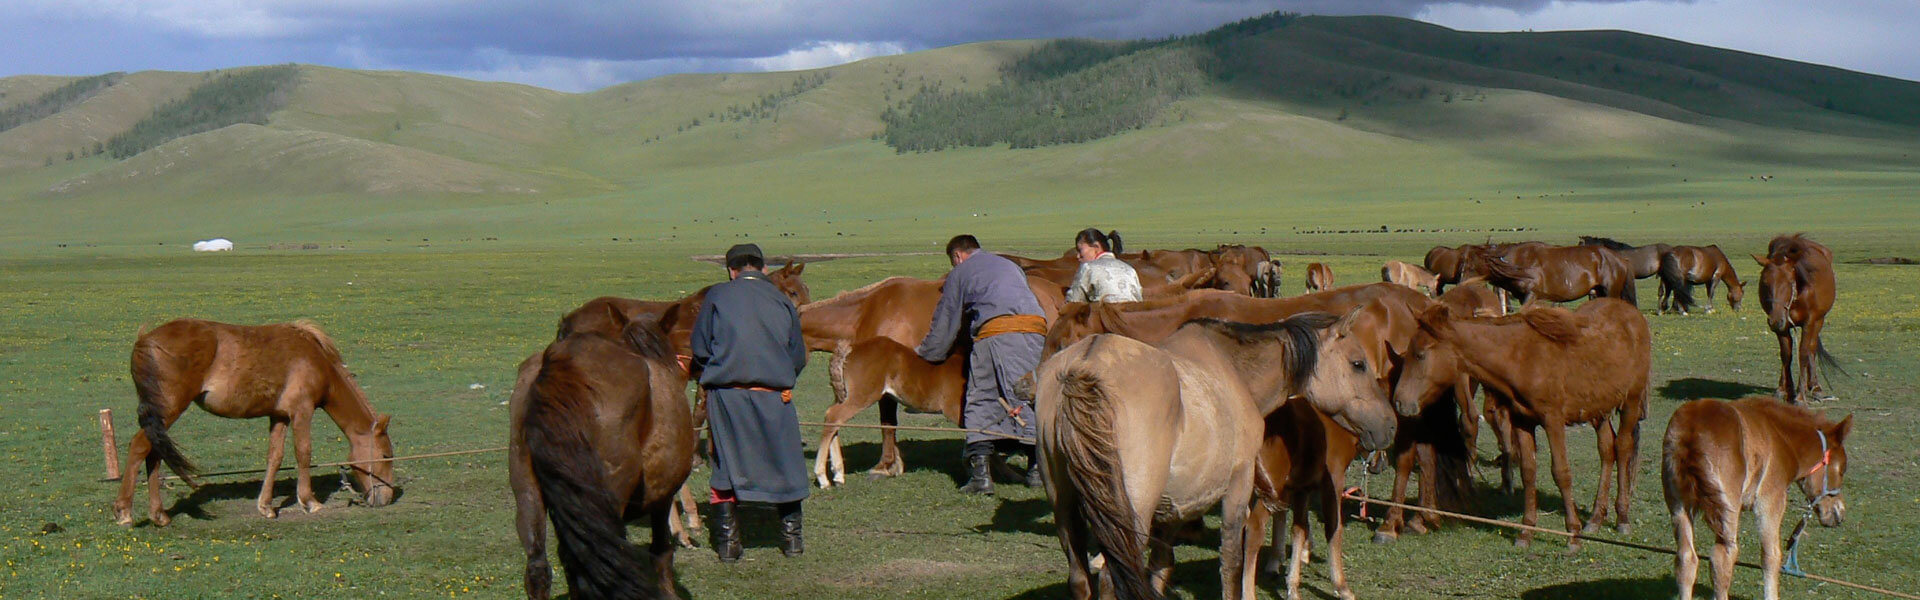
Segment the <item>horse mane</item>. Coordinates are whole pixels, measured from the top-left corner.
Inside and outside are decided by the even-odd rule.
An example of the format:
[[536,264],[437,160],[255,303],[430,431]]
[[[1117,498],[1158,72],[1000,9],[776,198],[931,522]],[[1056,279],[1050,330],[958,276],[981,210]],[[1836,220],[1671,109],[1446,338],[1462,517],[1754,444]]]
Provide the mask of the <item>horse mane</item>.
[[1804,423],[1818,429],[1825,429],[1834,424],[1824,413],[1815,411],[1803,406],[1777,401],[1768,396],[1767,402],[1748,402],[1747,406],[1756,408],[1770,417],[1786,423]]
[[1198,318],[1187,321],[1180,328],[1199,327],[1226,338],[1242,346],[1278,342],[1283,348],[1282,366],[1286,369],[1289,388],[1297,390],[1305,387],[1317,363],[1319,338],[1317,333],[1340,320],[1337,316],[1322,312],[1307,312],[1298,314],[1278,322],[1265,324],[1254,324],[1228,321],[1212,318]]
[[906,279],[915,279],[907,276],[892,276],[856,289],[842,291],[827,299],[812,302],[797,308],[801,311],[805,311],[808,307],[852,300],[870,294],[879,287],[895,280]]
[[1557,308],[1543,308],[1524,310],[1519,313],[1519,318],[1523,320],[1535,331],[1547,339],[1563,344],[1575,342],[1581,335],[1581,318],[1569,311]]
[[[299,319],[287,324],[312,339],[320,348],[324,357],[332,368],[341,388],[348,392],[348,397],[372,419],[378,419],[378,414],[373,408],[364,391],[360,388],[347,368],[333,340],[313,321],[306,319]],[[332,393],[327,393],[326,401],[332,400]]]
[[1604,247],[1611,250],[1622,251],[1635,249],[1636,247],[1606,237],[1588,236],[1580,236],[1580,245],[1595,245]]
[[287,325],[306,335],[319,345],[325,357],[333,364],[344,364],[334,342],[315,322],[304,318],[293,321]]
[[[1525,268],[1502,259],[1483,254],[1483,262],[1489,274],[1504,279],[1516,281],[1530,281],[1536,279],[1535,275]],[[1487,278],[1491,280],[1492,276]]]
[[654,315],[641,315],[628,323],[622,332],[622,337],[635,353],[649,359],[666,361],[674,359],[674,351],[661,326],[658,317]]

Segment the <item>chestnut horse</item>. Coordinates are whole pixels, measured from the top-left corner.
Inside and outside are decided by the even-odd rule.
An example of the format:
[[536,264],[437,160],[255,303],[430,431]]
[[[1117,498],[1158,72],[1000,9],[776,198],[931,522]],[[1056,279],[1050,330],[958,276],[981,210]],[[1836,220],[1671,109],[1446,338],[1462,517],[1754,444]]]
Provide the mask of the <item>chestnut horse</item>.
[[[1266,417],[1258,464],[1275,493],[1275,498],[1286,505],[1292,517],[1286,538],[1290,548],[1288,566],[1285,577],[1287,599],[1298,600],[1302,568],[1309,555],[1308,514],[1310,510],[1319,510],[1327,547],[1327,570],[1338,596],[1346,600],[1354,597],[1345,578],[1341,533],[1344,521],[1340,493],[1345,489],[1348,466],[1361,451],[1356,437],[1316,410],[1304,399],[1294,398]],[[1265,570],[1274,571],[1283,542],[1281,522],[1273,517],[1265,502],[1254,501],[1245,526],[1254,540],[1271,523],[1270,545],[1275,549]],[[1254,541],[1248,552],[1256,555],[1258,542]]]
[[[1564,427],[1584,422],[1596,427],[1602,475],[1587,530],[1597,529],[1606,517],[1610,475],[1617,475],[1619,486],[1616,515],[1619,531],[1627,532],[1637,456],[1638,427],[1648,407],[1648,383],[1651,361],[1651,342],[1647,320],[1631,305],[1612,299],[1596,299],[1572,311],[1550,307],[1530,309],[1506,317],[1482,318],[1452,316],[1445,306],[1430,307],[1418,316],[1421,333],[1412,340],[1393,396],[1401,415],[1412,416],[1418,412],[1417,393],[1400,391],[1427,389],[1436,367],[1432,348],[1443,343],[1454,347],[1468,375],[1485,386],[1511,420],[1509,445],[1518,454],[1524,491],[1524,525],[1537,524],[1534,428],[1544,428],[1552,451],[1553,476],[1563,498],[1568,532],[1583,531],[1574,499]],[[1532,540],[1531,532],[1522,532],[1515,543],[1524,546]],[[1608,415],[1618,413],[1618,441]],[[1568,543],[1577,550],[1578,537]]]
[[[1769,328],[1777,335],[1782,366],[1780,383],[1775,395],[1791,402],[1801,403],[1809,399],[1830,399],[1823,390],[1814,363],[1816,356],[1828,367],[1840,369],[1839,365],[1825,349],[1820,339],[1825,319],[1837,296],[1830,249],[1799,234],[1778,236],[1770,242],[1768,256],[1753,255],[1763,269],[1759,279],[1762,305],[1767,314]],[[1792,334],[1794,327],[1803,329],[1799,347],[1801,382],[1796,388],[1791,374],[1794,356]]]
[[1851,429],[1851,415],[1836,424],[1807,409],[1763,397],[1751,397],[1739,401],[1697,400],[1682,405],[1672,415],[1664,440],[1663,487],[1676,541],[1675,577],[1681,600],[1691,600],[1698,566],[1693,530],[1693,516],[1701,513],[1717,538],[1711,555],[1715,599],[1727,600],[1738,555],[1739,512],[1749,508],[1755,513],[1762,550],[1763,595],[1766,600],[1778,598],[1778,575],[1781,569],[1780,531],[1783,517],[1789,507],[1788,486],[1798,482],[1810,513],[1817,514],[1821,526],[1840,526],[1846,507],[1840,491],[1849,464],[1844,444]]
[[[1215,268],[1209,266],[1183,275],[1176,279],[1146,277],[1141,279],[1143,298],[1154,298],[1172,296],[1182,294],[1192,289],[1220,288]],[[1070,269],[1051,267],[1030,269],[1024,272],[1031,278],[1036,278],[1058,285],[1063,296],[1066,288],[1070,287],[1079,270],[1077,266]]]
[[1425,293],[1436,297],[1440,295],[1438,277],[1432,272],[1418,266],[1395,260],[1391,260],[1384,263],[1381,270],[1381,281],[1399,284],[1418,290],[1423,289]]
[[1182,323],[1197,318],[1211,318],[1251,323],[1271,323],[1299,313],[1314,311],[1344,314],[1375,298],[1390,297],[1408,303],[1427,301],[1420,293],[1394,284],[1376,283],[1344,287],[1312,294],[1276,299],[1254,298],[1219,290],[1198,290],[1179,296],[1132,303],[1071,303],[1062,307],[1059,316],[1050,329],[1042,353],[1043,358],[1087,336],[1099,333],[1116,333],[1153,344],[1172,334]]
[[[598,331],[581,331],[554,342],[540,354],[536,374],[526,394],[512,397],[510,409],[510,482],[516,499],[516,526],[528,560],[524,583],[529,599],[547,599],[552,578],[545,545],[546,519],[552,520],[571,595],[586,598],[674,598],[672,506],[691,469],[696,437],[685,393],[688,381],[654,316],[645,315],[628,323],[619,335],[610,337]],[[650,568],[641,565],[624,529],[627,516],[645,515],[651,525]]]
[[1659,273],[1661,258],[1673,247],[1667,244],[1659,243],[1636,247],[1605,237],[1579,236],[1579,244],[1583,246],[1599,246],[1614,251],[1627,265],[1636,280],[1655,276]]
[[1514,294],[1523,305],[1537,300],[1564,302],[1593,297],[1612,297],[1637,305],[1636,281],[1625,261],[1612,251],[1596,246],[1555,247],[1537,243],[1523,243],[1508,248],[1502,259],[1499,249],[1473,248],[1464,253],[1465,270],[1486,276],[1490,284]]
[[1706,311],[1713,312],[1712,300],[1716,283],[1725,283],[1727,290],[1727,299],[1731,309],[1739,311],[1744,295],[1744,286],[1730,261],[1717,245],[1702,246],[1675,246],[1661,258],[1658,310],[1665,313],[1670,305],[1683,315],[1696,306],[1691,287],[1698,283],[1705,283],[1708,301]]
[[1456,314],[1476,316],[1505,316],[1508,312],[1508,305],[1500,291],[1485,284],[1484,278],[1476,276],[1457,283],[1455,287],[1439,295],[1438,302],[1456,310]]
[[1445,285],[1457,283],[1470,274],[1464,272],[1465,263],[1462,256],[1472,245],[1464,245],[1456,247],[1435,246],[1424,256],[1423,267],[1436,276],[1436,286],[1432,293],[1437,295],[1444,292]]
[[[946,407],[963,401],[965,378],[962,361],[949,359],[937,365],[920,359],[913,351],[927,333],[944,281],[894,277],[800,307],[802,334],[810,350],[833,352],[829,365],[829,382],[835,394],[835,404],[829,407],[816,456],[816,477],[823,487],[844,482],[844,466],[836,426],[878,401],[882,425],[898,425],[898,405],[905,401],[914,410],[945,413],[958,425],[958,412],[948,413]],[[869,472],[876,476],[895,476],[905,471],[894,429],[883,429],[881,461]],[[1050,324],[1063,301],[1062,289],[1039,277],[1028,276],[1028,283]],[[896,347],[864,343],[875,338],[893,341]]]
[[138,336],[131,355],[131,376],[138,398],[139,431],[132,438],[113,509],[117,523],[131,526],[138,465],[146,464],[149,486],[149,517],[155,526],[165,526],[172,520],[162,506],[159,465],[163,462],[192,487],[196,468],[169,438],[168,428],[194,404],[217,416],[236,419],[269,418],[270,426],[266,469],[256,507],[261,515],[274,519],[278,513],[272,494],[288,431],[291,426],[298,472],[296,499],[309,514],[324,508],[313,493],[310,474],[312,414],[323,409],[349,440],[351,461],[367,461],[352,467],[352,478],[370,506],[385,506],[395,498],[388,416],[376,414],[343,362],[335,344],[317,325],[307,321],[248,327],[195,319],[176,319]]
[[1238,265],[1246,273],[1247,289],[1242,290],[1237,287],[1240,279],[1236,273],[1222,273],[1219,278],[1223,285],[1221,289],[1227,289],[1263,298],[1279,297],[1281,267],[1263,247],[1238,244],[1222,244],[1209,253],[1216,267],[1226,271],[1227,265]]
[[1310,264],[1306,267],[1305,286],[1307,293],[1311,293],[1329,289],[1333,286],[1334,277],[1331,268],[1321,263],[1315,262]]
[[[1172,537],[1182,524],[1201,518],[1216,504],[1222,510],[1220,569],[1223,598],[1236,599],[1253,596],[1256,552],[1247,551],[1262,532],[1245,527],[1258,477],[1257,461],[1266,417],[1289,398],[1302,397],[1356,434],[1366,448],[1381,448],[1392,440],[1396,421],[1375,373],[1388,367],[1367,361],[1362,348],[1380,342],[1342,333],[1331,315],[1310,312],[1271,325],[1250,325],[1206,319],[1191,322],[1155,346],[1114,334],[1085,338],[1043,362],[1034,375],[1039,458],[1069,568],[1068,597],[1161,598],[1172,574]],[[1090,579],[1087,560],[1095,540],[1105,558],[1105,594]],[[1151,539],[1153,574],[1144,559]],[[1272,497],[1270,484],[1260,491]]]

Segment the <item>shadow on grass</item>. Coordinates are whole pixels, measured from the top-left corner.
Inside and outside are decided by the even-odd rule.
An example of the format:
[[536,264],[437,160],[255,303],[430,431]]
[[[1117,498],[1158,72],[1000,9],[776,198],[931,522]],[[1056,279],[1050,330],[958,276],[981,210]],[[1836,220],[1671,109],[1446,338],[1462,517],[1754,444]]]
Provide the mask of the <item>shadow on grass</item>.
[[1736,399],[1756,395],[1771,394],[1772,388],[1741,383],[1698,378],[1682,378],[1668,381],[1655,391],[1659,396],[1665,399],[1683,401],[1704,398]]
[[[257,498],[261,487],[261,480],[240,480],[214,484],[205,484],[193,489],[188,496],[177,501],[168,509],[171,515],[177,517],[185,516],[199,520],[209,520],[216,517],[205,510],[208,504],[225,500],[250,499]],[[297,501],[293,494],[297,491],[297,475],[276,479],[274,491],[275,506],[282,511],[297,509]],[[336,473],[316,474],[310,479],[316,500],[324,504],[329,501],[334,492],[341,489],[341,476]],[[144,483],[136,495],[136,506],[143,503]]]
[[1014,532],[1035,534],[1052,537],[1056,535],[1056,528],[1052,518],[1052,508],[1050,502],[1044,497],[1021,500],[1002,500],[997,506],[989,523],[974,527],[976,531]]
[[[1214,598],[1221,596],[1219,561],[1203,559],[1176,563],[1171,578],[1168,597]],[[1046,586],[1025,591],[1007,598],[1009,600],[1053,600],[1069,597],[1064,575],[1060,582]],[[1303,582],[1303,590],[1309,589],[1323,598],[1333,598],[1330,594],[1322,593]]]
[[[955,488],[965,484],[968,477],[961,454],[965,444],[961,439],[909,440],[898,440],[900,455],[907,471],[927,471],[944,473],[953,479]],[[877,442],[842,443],[842,454],[848,479],[866,473],[878,463],[881,451],[881,444]],[[808,460],[810,466],[815,457],[809,455]]]
[[[1552,585],[1523,592],[1520,597],[1527,600],[1541,600],[1571,598],[1592,599],[1625,599],[1668,598],[1676,595],[1676,584],[1670,576],[1650,578],[1621,578],[1574,582]],[[1696,596],[1712,593],[1700,588],[1696,588]]]

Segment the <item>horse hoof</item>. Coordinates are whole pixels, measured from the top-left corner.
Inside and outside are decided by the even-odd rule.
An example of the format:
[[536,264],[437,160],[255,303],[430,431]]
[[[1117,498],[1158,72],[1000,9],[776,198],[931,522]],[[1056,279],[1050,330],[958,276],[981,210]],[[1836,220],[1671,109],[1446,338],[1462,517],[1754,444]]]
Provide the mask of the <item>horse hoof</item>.
[[1582,527],[1580,529],[1580,533],[1584,535],[1589,534],[1597,533],[1601,527],[1598,519],[1595,519],[1588,522]]
[[1391,543],[1397,540],[1397,534],[1391,534],[1383,531],[1381,532],[1376,532],[1372,539],[1372,543],[1377,544],[1382,544]]
[[1631,524],[1622,522],[1616,525],[1616,531],[1618,535],[1625,536],[1631,534]]
[[306,512],[310,514],[319,512],[324,509],[324,505],[317,501],[302,501],[302,505]]
[[171,522],[171,517],[164,512],[155,512],[150,515],[150,519],[155,527],[163,527],[168,526]]
[[1581,546],[1577,541],[1571,541],[1563,554],[1570,556],[1578,554],[1580,550]]
[[273,519],[277,518],[278,512],[277,508],[266,505],[257,505],[257,512],[267,519]]
[[1517,538],[1514,542],[1515,547],[1524,549],[1530,547],[1530,539],[1522,538]]

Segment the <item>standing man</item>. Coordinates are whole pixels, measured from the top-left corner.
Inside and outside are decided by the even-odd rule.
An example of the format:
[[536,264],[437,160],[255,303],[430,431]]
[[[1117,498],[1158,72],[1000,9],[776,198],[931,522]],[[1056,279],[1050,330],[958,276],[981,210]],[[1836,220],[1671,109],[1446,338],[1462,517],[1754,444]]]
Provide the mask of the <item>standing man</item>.
[[994,448],[1022,451],[1030,459],[1026,482],[1031,486],[1041,485],[1033,444],[1007,438],[1012,435],[1032,440],[1035,433],[1031,400],[1013,393],[1016,382],[1037,367],[1047,327],[1039,305],[1021,268],[1003,257],[982,250],[975,236],[962,234],[951,239],[945,250],[954,268],[947,274],[929,332],[915,352],[932,363],[947,360],[956,340],[963,331],[972,339],[962,427],[1001,434],[967,433],[965,454],[971,478],[961,491],[979,494],[993,494],[990,461]]
[[707,392],[712,451],[712,543],[721,562],[735,562],[743,554],[735,507],[738,501],[770,503],[778,506],[783,554],[791,558],[803,553],[801,502],[810,492],[795,408],[790,405],[791,391],[807,357],[796,309],[787,297],[765,278],[763,253],[755,244],[740,244],[727,250],[725,261],[731,280],[709,288],[691,335],[692,369]]

